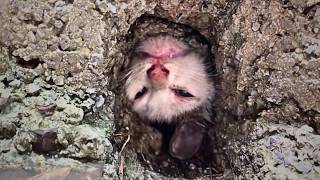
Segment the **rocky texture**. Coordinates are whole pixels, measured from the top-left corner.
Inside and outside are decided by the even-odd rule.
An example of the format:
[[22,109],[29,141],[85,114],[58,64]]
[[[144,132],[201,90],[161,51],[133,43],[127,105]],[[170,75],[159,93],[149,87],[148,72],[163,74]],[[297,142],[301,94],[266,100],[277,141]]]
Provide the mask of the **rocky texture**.
[[[312,179],[319,177],[318,164],[314,163],[315,155],[310,156],[305,153],[312,153],[320,148],[317,142],[319,130],[319,80],[320,75],[319,66],[319,55],[311,47],[319,46],[319,24],[317,12],[319,8],[318,2],[300,3],[296,1],[245,1],[240,4],[229,29],[224,32],[219,44],[226,48],[222,50],[223,64],[221,68],[224,72],[222,84],[222,89],[228,90],[223,92],[227,109],[235,114],[239,119],[246,120],[239,131],[246,132],[251,132],[258,128],[258,134],[243,135],[251,140],[242,140],[237,137],[228,143],[236,150],[239,159],[230,159],[231,165],[238,174],[238,178],[278,178],[299,179],[303,178]],[[304,148],[303,144],[312,144],[310,148]],[[269,144],[271,140],[277,141],[274,146]],[[232,80],[234,89],[230,89],[230,80]],[[235,46],[235,50],[229,47]],[[293,133],[297,131],[303,134]],[[234,72],[237,76],[232,75]]]
[[[144,14],[165,18],[169,21],[190,25],[204,35],[213,46],[212,51],[216,57],[218,95],[217,99],[217,126],[211,130],[210,135],[216,142],[217,149],[213,150],[219,165],[223,169],[222,173],[211,168],[209,172],[196,176],[201,179],[214,177],[219,178],[268,178],[317,179],[319,175],[319,160],[320,102],[319,79],[320,75],[319,52],[320,6],[318,0],[260,1],[251,0],[237,1],[178,1],[153,1],[137,0],[133,1],[81,0],[68,1],[52,0],[47,1],[25,0],[2,0],[0,4],[0,126],[0,165],[8,169],[10,165],[24,164],[25,168],[46,168],[45,163],[57,166],[62,164],[69,165],[74,168],[87,165],[82,160],[104,162],[102,170],[105,179],[116,177],[121,164],[118,160],[119,151],[129,134],[120,134],[120,140],[112,139],[116,124],[121,128],[130,121],[133,116],[126,107],[116,107],[123,98],[120,93],[123,80],[121,76],[121,68],[127,61],[126,56],[131,47],[127,43],[135,21]],[[150,163],[138,160],[139,149],[130,149],[130,142],[123,153],[126,157],[125,176],[129,178],[158,178],[169,179],[169,173],[161,171],[162,175],[158,174],[154,168],[155,161]],[[54,129],[57,134],[57,143],[62,146],[48,154],[37,154],[32,151],[32,143],[38,141],[34,131],[41,130],[46,132]],[[150,137],[160,138],[157,134],[141,125],[141,129],[151,133],[145,139],[151,144],[159,144]],[[177,173],[176,177],[189,177],[185,174]],[[188,164],[191,172],[198,167]]]
[[[238,53],[237,57],[241,63],[240,68],[241,69],[238,81],[237,89],[242,92],[247,92],[249,101],[248,106],[258,105],[261,100],[265,103],[259,106],[267,106],[270,104],[279,105],[283,109],[287,106],[287,112],[283,113],[283,117],[287,115],[292,118],[294,117],[292,113],[302,111],[300,112],[314,111],[319,112],[319,95],[318,87],[319,83],[318,78],[320,74],[319,67],[319,35],[316,30],[319,29],[319,22],[317,18],[318,5],[312,8],[312,3],[309,7],[303,14],[300,14],[298,9],[289,10],[290,2],[284,3],[273,1],[272,2],[250,3],[240,9],[240,13],[248,16],[242,24],[241,30],[246,41]],[[260,27],[258,32],[252,30],[255,23],[260,23]]]
[[276,124],[268,122],[259,118],[255,124],[250,136],[250,140],[245,142],[246,144],[236,141],[230,142],[237,147],[236,154],[238,154],[239,159],[233,159],[233,163],[238,164],[238,167],[234,170],[239,173],[238,178],[243,179],[262,178],[271,179],[275,178],[286,179],[317,179],[319,176],[319,166],[317,162],[319,147],[319,142],[320,136],[314,133],[314,129],[307,125],[299,125],[295,124],[291,125],[283,124]]
[[112,150],[112,146],[108,139],[106,139],[106,135],[104,130],[100,128],[94,128],[87,125],[82,125],[74,127],[71,126],[60,130],[57,134],[59,143],[66,147],[66,149],[60,152],[63,154],[66,154],[72,157],[79,158],[86,158],[99,160],[103,160],[111,157]]

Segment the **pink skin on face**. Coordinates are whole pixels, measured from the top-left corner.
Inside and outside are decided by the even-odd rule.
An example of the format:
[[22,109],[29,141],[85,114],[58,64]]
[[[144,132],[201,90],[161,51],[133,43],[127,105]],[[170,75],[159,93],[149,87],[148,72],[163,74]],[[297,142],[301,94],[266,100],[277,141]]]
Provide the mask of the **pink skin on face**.
[[161,47],[158,47],[158,43],[154,46],[147,47],[141,51],[139,52],[143,52],[145,53],[151,58],[153,63],[152,67],[148,70],[148,76],[151,80],[156,81],[162,81],[166,78],[169,73],[169,72],[162,64],[164,59],[168,59],[172,60],[172,59],[180,56],[184,56],[187,52],[185,48],[180,47],[176,42],[172,42],[168,41],[168,42],[163,43]]
[[178,55],[185,51],[185,50],[189,48],[182,43],[171,37],[159,37],[157,38],[151,38],[144,42],[142,46],[140,46],[137,50],[137,52],[143,52],[149,54],[150,57],[157,59],[161,59],[166,57],[171,58],[173,58]]
[[153,59],[153,64],[151,68],[147,71],[148,75],[148,77],[152,80],[161,80],[165,78],[166,78],[169,73],[169,71],[162,65],[160,61],[162,60],[160,59]]
[[161,59],[167,57],[172,57],[175,53],[176,55],[176,51],[178,51],[172,48],[162,48],[164,49],[160,49],[156,51],[152,54],[150,54],[151,56],[152,57],[156,59]]

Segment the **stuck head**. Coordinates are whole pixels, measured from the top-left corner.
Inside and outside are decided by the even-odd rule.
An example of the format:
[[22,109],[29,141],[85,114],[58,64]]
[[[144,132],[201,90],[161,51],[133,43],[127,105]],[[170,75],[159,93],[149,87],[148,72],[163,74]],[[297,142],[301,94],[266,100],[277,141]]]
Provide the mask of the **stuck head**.
[[126,93],[130,101],[133,101],[133,109],[141,116],[153,121],[163,121],[170,122],[178,116],[196,109],[207,103],[213,93],[213,87],[208,77],[204,63],[205,58],[198,54],[186,44],[170,36],[158,36],[151,37],[140,43],[134,51],[131,61],[130,69],[126,83]]

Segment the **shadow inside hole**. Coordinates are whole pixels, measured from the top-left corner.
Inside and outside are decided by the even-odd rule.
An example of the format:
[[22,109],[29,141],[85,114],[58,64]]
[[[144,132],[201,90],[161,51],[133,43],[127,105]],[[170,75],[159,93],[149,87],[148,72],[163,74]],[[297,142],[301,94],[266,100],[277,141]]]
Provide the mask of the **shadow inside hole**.
[[21,58],[17,58],[16,63],[20,66],[24,68],[33,69],[35,69],[39,64],[44,63],[39,60],[41,59],[31,59],[27,61]]
[[[206,134],[203,140],[200,148],[196,154],[192,158],[185,160],[179,160],[172,157],[168,152],[169,148],[169,144],[172,137],[174,133],[176,126],[175,124],[159,123],[153,123],[149,125],[159,131],[162,135],[162,145],[160,153],[155,157],[151,163],[152,169],[154,169],[158,172],[167,176],[175,177],[177,178],[181,177],[185,178],[192,179],[199,177],[220,175],[224,172],[219,166],[216,160],[216,155],[208,149],[215,149],[214,144],[208,134]],[[140,159],[146,166],[150,166],[150,164],[144,155],[140,155]]]
[[172,137],[176,126],[174,124],[160,123],[152,123],[151,126],[158,130],[162,135],[162,151],[164,152],[168,150],[169,148],[169,144],[171,137]]

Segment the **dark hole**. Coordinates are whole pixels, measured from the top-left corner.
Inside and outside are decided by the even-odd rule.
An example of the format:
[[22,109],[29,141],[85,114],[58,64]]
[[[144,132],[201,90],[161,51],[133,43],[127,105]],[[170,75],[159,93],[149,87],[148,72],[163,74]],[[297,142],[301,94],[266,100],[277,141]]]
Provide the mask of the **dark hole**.
[[27,24],[31,24],[35,26],[39,26],[42,22],[43,21],[28,20],[24,20],[24,22]]
[[277,163],[273,166],[275,167],[279,167],[277,166],[281,165],[281,163]]
[[20,66],[24,68],[33,69],[37,67],[40,63],[44,63],[42,62],[38,59],[32,59],[28,61],[25,60],[21,58],[17,58],[16,63]]
[[7,78],[4,78],[2,81],[2,83],[6,86],[4,87],[9,87],[9,80],[8,82]]
[[68,4],[73,4],[74,0],[63,0]]
[[208,2],[204,1],[202,4],[202,6],[205,10],[206,9],[208,8]]
[[163,147],[162,147],[165,152],[168,149],[170,140],[174,132],[175,126],[174,124],[160,123],[153,123],[152,126],[161,132],[163,136],[162,143],[163,141]]
[[[174,133],[176,126],[175,124],[159,123],[154,123],[150,125],[158,130],[162,135],[162,143],[161,152],[153,159],[152,166],[155,170],[166,175],[177,178],[182,177],[190,179],[193,179],[200,176],[208,175],[221,174],[222,172],[221,168],[217,166],[215,161],[216,155],[207,150],[213,148],[213,144],[211,140],[207,134],[203,141],[200,149],[196,155],[190,159],[186,160],[179,160],[172,157],[168,152],[169,146],[170,141]],[[148,164],[143,162],[145,159],[141,158],[142,163],[148,166]],[[168,166],[163,165],[164,162],[167,162]],[[192,166],[196,168],[192,169]]]
[[73,76],[71,72],[68,72],[66,78],[74,77]]
[[307,15],[313,10],[317,8],[314,8],[318,6],[316,5],[320,5],[320,3],[317,3],[317,4],[310,6],[304,9],[303,14],[305,15]]
[[47,81],[46,82],[50,85],[55,85],[55,84],[52,78],[51,78]]
[[287,0],[284,0],[286,1],[282,2],[286,5],[287,4],[291,1]]
[[[219,161],[222,153],[220,146],[221,142],[218,143],[213,140],[211,134],[210,136],[206,134],[204,138],[200,150],[191,159],[185,160],[179,160],[172,157],[169,153],[169,144],[172,136],[173,136],[175,128],[175,124],[157,123],[150,124],[146,123],[142,125],[134,122],[134,117],[133,121],[129,123],[130,131],[132,131],[132,138],[137,141],[131,141],[131,143],[133,150],[137,149],[136,151],[140,158],[141,163],[147,167],[166,176],[180,178],[188,178],[193,179],[198,177],[207,175],[214,176],[222,173],[223,168]],[[214,55],[211,51],[215,51],[216,47],[211,44],[212,42],[195,29],[185,24],[175,23],[163,18],[154,17],[147,15],[141,17],[130,27],[130,31],[127,37],[127,43],[133,46],[139,41],[141,37],[139,33],[146,34],[144,30],[140,32],[139,29],[139,25],[147,22],[151,22],[151,24],[155,21],[162,25],[165,24],[165,28],[161,28],[161,32],[151,32],[154,33],[167,33],[175,37],[178,37],[187,42],[192,42],[202,46],[197,46],[200,52],[205,51],[204,54],[209,54],[206,57],[206,71],[210,74],[217,74],[214,59]],[[162,142],[161,146],[160,153],[156,155],[148,152],[139,154],[140,150],[141,144],[154,144],[155,140],[145,138],[141,141],[144,133],[151,133],[147,130],[146,126],[154,128],[153,130],[161,133],[161,140],[158,141]],[[125,53],[130,58],[132,52],[129,50]],[[125,127],[121,127],[121,122],[119,122],[120,126],[118,129],[122,129]],[[195,44],[189,44],[192,46]],[[121,99],[124,97],[118,97]],[[115,110],[121,112],[121,110]]]

